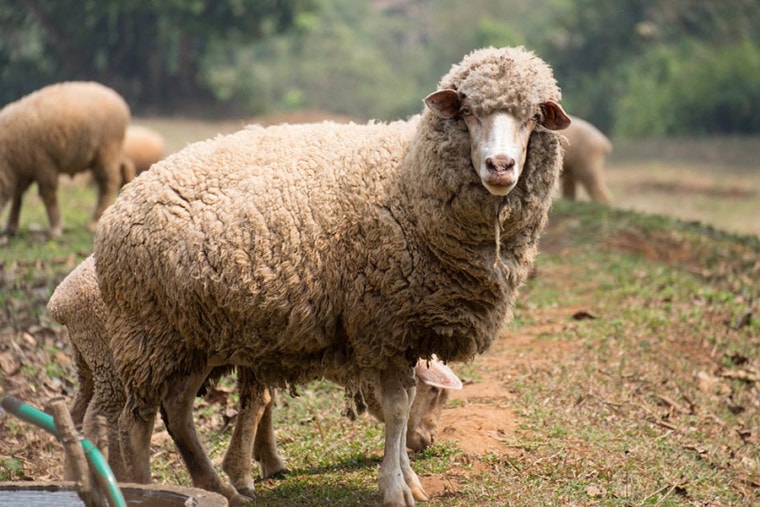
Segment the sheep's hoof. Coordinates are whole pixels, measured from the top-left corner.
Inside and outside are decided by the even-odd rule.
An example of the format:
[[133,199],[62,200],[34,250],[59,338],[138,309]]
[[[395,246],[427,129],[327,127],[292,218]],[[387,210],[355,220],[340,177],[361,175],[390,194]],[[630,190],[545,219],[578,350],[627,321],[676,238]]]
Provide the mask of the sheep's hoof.
[[414,493],[407,487],[398,490],[390,494],[385,495],[383,506],[386,507],[415,507]]
[[411,488],[412,494],[415,500],[422,502],[426,502],[429,501],[429,498],[421,486],[412,486]]
[[249,496],[248,494],[245,495],[236,493],[228,497],[229,505],[237,507],[238,506],[242,506],[254,502],[256,497],[255,492],[254,494],[252,490]]
[[289,469],[285,468],[281,468],[283,469],[276,470],[272,472],[266,473],[268,474],[262,477],[264,479],[272,479],[276,480],[283,479],[290,473]]
[[243,496],[252,499],[248,501],[250,501],[254,500],[256,498],[256,494],[253,486],[242,486],[236,488],[238,493]]

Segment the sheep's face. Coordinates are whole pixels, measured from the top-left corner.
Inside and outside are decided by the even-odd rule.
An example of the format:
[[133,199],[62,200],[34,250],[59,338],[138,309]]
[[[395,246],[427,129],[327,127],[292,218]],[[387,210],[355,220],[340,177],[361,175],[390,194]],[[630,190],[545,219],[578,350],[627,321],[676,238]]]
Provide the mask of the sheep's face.
[[436,115],[445,119],[461,119],[467,125],[470,139],[470,149],[472,164],[486,189],[493,195],[502,196],[507,195],[516,185],[522,172],[527,154],[528,143],[533,130],[539,125],[554,130],[565,129],[571,122],[558,103],[552,101],[546,101],[535,110],[534,114],[526,119],[517,117],[505,111],[496,111],[485,114],[477,113],[467,100],[454,90],[447,89],[437,91],[425,98],[425,102]]
[[450,368],[434,358],[429,361],[419,359],[415,368],[415,376],[417,380],[416,394],[411,408],[407,425],[407,446],[414,451],[422,451],[434,442],[438,429],[438,424],[443,408],[448,401],[450,390],[457,390],[462,389],[462,382]]
[[[435,440],[442,410],[448,401],[451,390],[461,390],[463,386],[462,382],[452,370],[434,357],[430,361],[419,359],[414,370],[416,381],[416,393],[410,409],[407,424],[406,442],[407,446],[414,451],[421,451],[430,446]],[[368,412],[383,423],[385,421],[382,409],[382,396],[380,386],[367,384],[362,387],[365,391]]]

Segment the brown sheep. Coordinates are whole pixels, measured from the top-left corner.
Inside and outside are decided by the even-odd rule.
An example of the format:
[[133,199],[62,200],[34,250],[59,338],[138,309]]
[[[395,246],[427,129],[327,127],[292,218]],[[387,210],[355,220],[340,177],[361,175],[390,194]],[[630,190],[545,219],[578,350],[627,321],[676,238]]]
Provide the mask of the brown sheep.
[[90,169],[98,188],[98,199],[90,225],[92,231],[105,208],[114,200],[121,182],[120,161],[125,130],[130,120],[130,110],[123,98],[112,89],[94,82],[66,82],[47,86],[5,106],[0,112],[0,212],[11,198],[12,202],[5,232],[11,236],[17,234],[23,194],[35,181],[47,212],[51,237],[57,237],[62,233],[61,216],[57,198],[58,178],[61,173],[71,175]]
[[612,195],[604,181],[604,170],[605,158],[612,150],[612,144],[605,135],[590,123],[577,117],[571,116],[572,123],[562,134],[570,141],[563,160],[562,185],[562,196],[573,201],[576,196],[576,184],[581,184],[593,200],[602,203],[611,203]]

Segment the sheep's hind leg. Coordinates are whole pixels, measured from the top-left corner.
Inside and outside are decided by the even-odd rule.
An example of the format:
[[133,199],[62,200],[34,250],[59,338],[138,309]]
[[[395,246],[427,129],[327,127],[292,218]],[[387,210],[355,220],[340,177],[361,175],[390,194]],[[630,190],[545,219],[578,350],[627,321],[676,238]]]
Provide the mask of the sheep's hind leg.
[[282,458],[277,451],[273,422],[274,391],[272,391],[268,401],[265,406],[264,411],[258,424],[253,448],[254,454],[254,459],[259,462],[262,478],[269,478],[281,476],[289,472]]
[[78,384],[78,388],[74,396],[70,409],[72,420],[77,427],[81,427],[87,410],[93,397],[94,391],[94,384],[92,372],[89,366],[86,362],[76,346],[72,346],[75,365],[76,365]]
[[41,179],[37,182],[38,186],[38,192],[46,208],[50,228],[49,233],[51,237],[60,237],[62,233],[62,222],[60,209],[57,196],[58,182],[58,173],[53,170],[52,177]]
[[381,375],[382,406],[385,423],[385,444],[384,455],[380,470],[379,487],[384,496],[384,505],[390,507],[414,507],[415,499],[426,502],[427,497],[416,474],[411,468],[406,450],[405,437],[410,407],[414,396],[414,388],[405,387],[402,379],[398,372],[386,370]]
[[122,179],[121,164],[119,159],[107,161],[96,161],[92,169],[92,173],[98,189],[98,194],[97,201],[92,218],[88,226],[89,230],[93,232],[96,230],[98,221],[107,207],[114,201],[118,192]]
[[252,474],[252,460],[257,458],[261,462],[262,477],[266,478],[286,472],[285,465],[277,452],[271,415],[272,409],[272,398],[268,389],[262,389],[255,384],[255,379],[248,368],[238,367],[237,375],[238,379],[239,409],[233,433],[222,464],[223,469],[238,492],[246,496],[254,497],[254,482]]
[[119,418],[119,437],[121,449],[129,481],[146,484],[151,482],[150,463],[150,442],[154,424],[157,407],[146,403],[137,403],[133,397],[131,402],[126,403]]
[[193,404],[196,394],[210,372],[210,368],[204,371],[177,379],[172,383],[172,387],[163,399],[161,407],[162,418],[184,461],[192,478],[194,486],[210,491],[218,492],[228,498],[230,505],[240,505],[250,502],[251,498],[239,494],[230,486],[224,483],[216,472],[197,434],[193,419]]

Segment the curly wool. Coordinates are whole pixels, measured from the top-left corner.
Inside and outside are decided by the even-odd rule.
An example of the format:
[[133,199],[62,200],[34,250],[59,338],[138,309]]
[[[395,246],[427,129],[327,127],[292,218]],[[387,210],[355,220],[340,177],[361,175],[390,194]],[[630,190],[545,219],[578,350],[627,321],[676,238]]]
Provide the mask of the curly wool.
[[[476,115],[484,115],[497,111],[505,111],[520,119],[526,119],[535,114],[540,104],[549,100],[559,102],[561,94],[551,69],[544,61],[522,47],[507,49],[489,47],[475,50],[465,56],[461,63],[454,65],[449,72],[439,81],[439,89],[454,89],[464,98],[468,98]],[[502,92],[509,89],[509,93]]]
[[[252,128],[190,146],[162,161],[125,188],[116,203],[106,212],[97,231],[95,252],[100,286],[111,317],[112,344],[117,370],[131,394],[157,401],[167,379],[211,366],[230,364],[249,366],[262,386],[298,383],[328,375],[352,387],[361,378],[390,368],[409,372],[417,357],[437,356],[445,361],[466,360],[488,348],[509,315],[509,310],[535,256],[538,237],[545,224],[561,163],[561,149],[557,134],[536,130],[530,140],[526,168],[516,188],[504,198],[491,195],[482,185],[471,164],[469,138],[463,120],[443,120],[427,111],[410,121],[387,124],[339,125],[329,123]],[[559,99],[555,82],[543,83],[544,73],[534,58],[522,58],[523,49],[505,49],[482,53],[506,71],[524,77],[517,81],[493,85],[493,64],[482,65],[472,54],[443,81],[466,91],[490,107],[508,104],[520,111],[524,98]],[[499,224],[502,262],[496,263],[494,225]],[[489,83],[480,93],[473,83]]]

